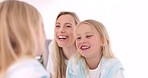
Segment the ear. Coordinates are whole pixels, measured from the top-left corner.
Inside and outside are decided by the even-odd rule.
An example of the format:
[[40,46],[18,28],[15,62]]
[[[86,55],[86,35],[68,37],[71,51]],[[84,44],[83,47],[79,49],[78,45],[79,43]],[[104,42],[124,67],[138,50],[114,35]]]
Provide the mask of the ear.
[[109,44],[109,41],[108,40],[104,40],[102,43],[102,46],[105,46]]
[[104,42],[102,38],[100,40],[100,45],[103,46],[104,46]]

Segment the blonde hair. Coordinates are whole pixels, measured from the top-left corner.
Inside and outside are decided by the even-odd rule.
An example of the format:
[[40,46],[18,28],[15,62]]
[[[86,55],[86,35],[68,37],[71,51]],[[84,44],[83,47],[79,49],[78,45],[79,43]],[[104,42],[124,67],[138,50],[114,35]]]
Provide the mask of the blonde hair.
[[[114,55],[111,48],[111,44],[108,33],[105,27],[102,23],[95,20],[89,19],[90,20],[85,20],[79,23],[79,26],[78,24],[77,28],[82,24],[86,24],[92,27],[93,30],[93,28],[96,29],[99,34],[100,34],[102,42],[103,42],[102,50],[103,56],[107,58],[111,58],[115,56]],[[77,30],[77,29],[76,28],[76,30]]]
[[[113,58],[114,56],[113,51],[112,53],[111,45],[110,41],[109,36],[105,27],[102,23],[95,20],[89,19],[87,20],[81,21],[77,27],[76,30],[77,32],[77,30],[81,24],[86,24],[90,26],[93,30],[94,32],[94,29],[100,34],[102,42],[103,42],[103,44],[101,48],[101,52],[103,53],[103,57],[108,58]],[[86,61],[82,55],[81,56],[79,52],[78,51],[76,55],[75,58],[76,56],[76,61],[74,61],[74,65],[75,64],[79,62],[80,59],[82,63],[83,64],[83,68],[85,69],[89,68],[88,67],[86,63]],[[83,71],[86,73],[88,73],[88,69],[87,71]]]
[[43,25],[40,13],[38,12],[36,8],[35,8],[31,5],[27,3],[19,1],[12,0],[8,0],[0,3],[0,73],[5,73],[8,67],[13,63],[19,59],[19,58],[27,56],[28,57],[34,57],[34,53],[32,52],[36,52],[38,47],[37,44],[37,39],[36,35],[38,35],[39,40],[42,40],[40,43],[40,44],[43,50],[44,45],[43,38]]
[[[53,44],[54,42],[53,46],[54,44],[53,51],[54,51],[53,54],[54,70],[55,74],[55,78],[66,78],[66,69],[67,65],[65,64],[65,60],[63,52],[62,47],[59,47],[56,41],[54,39]],[[65,15],[70,15],[74,18],[76,26],[79,22],[79,19],[77,15],[73,12],[65,11],[63,11],[59,13],[56,19],[57,20],[60,16]]]

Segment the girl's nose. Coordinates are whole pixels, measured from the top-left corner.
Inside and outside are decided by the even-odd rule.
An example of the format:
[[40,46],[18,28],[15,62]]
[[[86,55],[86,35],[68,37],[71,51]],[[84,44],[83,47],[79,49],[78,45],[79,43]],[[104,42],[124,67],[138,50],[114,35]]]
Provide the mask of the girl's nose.
[[86,39],[84,38],[82,38],[81,41],[81,43],[86,43]]

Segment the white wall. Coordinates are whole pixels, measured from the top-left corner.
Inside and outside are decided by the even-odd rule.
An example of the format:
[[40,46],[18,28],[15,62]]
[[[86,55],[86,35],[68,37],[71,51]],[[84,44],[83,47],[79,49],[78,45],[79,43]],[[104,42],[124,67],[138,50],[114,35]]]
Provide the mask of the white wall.
[[125,68],[125,74],[126,78],[148,78],[147,72],[148,68],[148,61],[147,63],[148,55],[147,57],[148,49],[148,37],[147,33],[148,33],[147,29],[148,23],[148,2],[145,0],[22,0],[33,4],[40,11],[43,17],[44,22],[45,26],[45,31],[48,39],[53,39],[53,32],[56,15],[61,11],[64,10],[69,11],[73,11],[77,13],[81,20],[92,18],[102,22],[106,27],[110,36],[112,43],[112,47],[115,54],[121,61],[123,64]]

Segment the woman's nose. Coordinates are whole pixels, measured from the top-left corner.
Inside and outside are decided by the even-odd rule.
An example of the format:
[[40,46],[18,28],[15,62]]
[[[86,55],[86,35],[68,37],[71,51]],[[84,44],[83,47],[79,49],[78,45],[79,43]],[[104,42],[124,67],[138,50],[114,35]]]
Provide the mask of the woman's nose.
[[61,27],[60,30],[61,33],[65,32],[65,29]]

